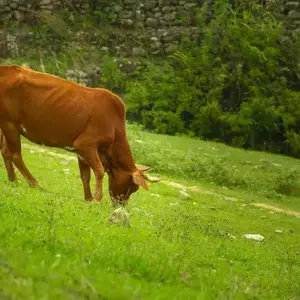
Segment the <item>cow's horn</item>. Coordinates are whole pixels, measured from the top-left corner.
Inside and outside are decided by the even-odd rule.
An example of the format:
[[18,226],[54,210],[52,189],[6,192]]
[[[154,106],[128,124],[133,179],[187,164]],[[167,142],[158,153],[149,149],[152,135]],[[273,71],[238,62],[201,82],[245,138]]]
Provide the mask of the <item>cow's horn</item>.
[[159,182],[160,180],[160,178],[156,177],[152,177],[146,174],[144,174],[144,177],[147,181],[155,183],[153,182]]
[[145,171],[147,171],[151,169],[151,167],[139,164],[135,164],[137,169],[138,169],[144,172]]

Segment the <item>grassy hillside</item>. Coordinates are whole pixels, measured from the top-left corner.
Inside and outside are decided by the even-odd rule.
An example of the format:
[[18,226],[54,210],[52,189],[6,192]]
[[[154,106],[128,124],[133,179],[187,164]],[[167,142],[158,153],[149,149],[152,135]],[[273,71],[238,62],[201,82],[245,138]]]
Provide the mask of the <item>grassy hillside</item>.
[[[121,227],[109,224],[107,220],[112,211],[105,181],[105,197],[100,205],[87,204],[83,200],[83,194],[76,161],[56,156],[55,153],[70,155],[64,151],[46,148],[42,151],[24,148],[24,158],[29,168],[45,189],[41,190],[30,189],[20,174],[18,184],[12,184],[7,181],[2,162],[0,160],[0,236],[0,299],[217,299],[298,299],[300,294],[299,217],[300,213],[299,184],[300,161],[295,159],[263,153],[249,152],[214,143],[204,142],[181,137],[170,137],[143,132],[135,126],[128,124],[130,141],[136,160],[140,163],[152,165],[154,172],[162,177],[162,182],[152,185],[149,192],[140,190],[131,198],[127,208],[130,214],[130,227]],[[256,207],[254,203],[265,203],[273,207],[295,211],[294,215]],[[258,233],[265,237],[263,242],[248,240],[242,236],[248,233]],[[189,199],[183,195],[182,189],[189,194]],[[174,182],[182,184],[174,188]]]

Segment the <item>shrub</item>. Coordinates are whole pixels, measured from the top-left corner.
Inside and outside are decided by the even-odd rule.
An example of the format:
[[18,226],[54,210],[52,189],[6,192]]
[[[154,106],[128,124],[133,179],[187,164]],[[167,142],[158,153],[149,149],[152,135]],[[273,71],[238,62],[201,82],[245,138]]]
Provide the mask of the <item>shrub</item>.
[[147,128],[160,133],[175,134],[189,134],[211,140],[222,141],[240,147],[284,153],[299,157],[300,153],[299,135],[300,121],[300,86],[299,82],[300,50],[300,39],[295,37],[294,40],[285,37],[285,27],[255,1],[251,1],[245,6],[242,2],[234,8],[230,1],[216,1],[213,8],[214,14],[209,20],[208,6],[203,5],[199,14],[199,36],[195,41],[171,56],[166,62],[153,64],[148,67],[135,82],[128,84],[126,88],[126,103],[128,107],[128,119],[142,123]]

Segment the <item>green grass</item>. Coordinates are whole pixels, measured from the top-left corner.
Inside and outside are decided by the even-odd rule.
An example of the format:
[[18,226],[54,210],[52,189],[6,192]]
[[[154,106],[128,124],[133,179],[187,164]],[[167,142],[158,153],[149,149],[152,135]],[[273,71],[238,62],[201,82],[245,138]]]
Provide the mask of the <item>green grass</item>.
[[[24,149],[24,158],[28,167],[45,189],[41,190],[31,189],[18,172],[19,184],[9,183],[0,160],[0,299],[231,299],[300,299],[300,223],[298,218],[254,207],[249,203],[262,202],[288,209],[300,210],[298,195],[298,178],[289,177],[291,170],[300,171],[299,160],[270,154],[244,151],[219,144],[193,140],[181,137],[168,137],[139,131],[134,125],[129,125],[129,137],[136,159],[139,163],[148,164],[154,168],[153,173],[159,174],[164,180],[173,180],[188,186],[196,185],[215,194],[190,192],[191,198],[185,200],[180,197],[179,189],[173,188],[163,182],[152,184],[149,192],[140,190],[132,196],[127,207],[130,214],[130,227],[121,227],[109,224],[107,220],[113,209],[108,198],[106,177],[104,184],[104,199],[100,205],[92,205],[84,202],[82,187],[76,162],[72,161],[68,163],[57,157]],[[266,239],[260,243],[242,238],[245,233],[260,233]],[[285,178],[292,190],[280,191],[279,186],[285,184]],[[235,196],[239,201],[229,201],[220,195]],[[64,150],[50,150],[67,154]],[[282,230],[282,234],[274,233],[277,229]],[[64,169],[69,169],[69,175],[65,173]]]

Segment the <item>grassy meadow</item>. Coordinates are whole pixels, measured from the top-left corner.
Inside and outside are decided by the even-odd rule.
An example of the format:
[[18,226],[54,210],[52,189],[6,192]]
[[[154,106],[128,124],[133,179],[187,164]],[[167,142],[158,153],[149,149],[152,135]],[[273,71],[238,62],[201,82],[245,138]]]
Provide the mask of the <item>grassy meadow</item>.
[[[44,189],[31,189],[18,172],[18,184],[8,183],[2,160],[0,166],[0,299],[286,299],[295,300],[300,298],[300,161],[289,157],[236,149],[220,144],[180,137],[172,137],[145,132],[135,125],[128,125],[128,134],[136,162],[154,167],[149,173],[162,178],[161,182],[150,185],[150,191],[140,190],[132,196],[126,208],[130,214],[130,226],[124,227],[108,223],[107,219],[113,211],[108,195],[106,176],[104,183],[104,197],[101,205],[85,203],[76,160],[54,156],[54,153],[72,155],[64,151],[40,147],[41,151],[23,148],[25,162]],[[243,234],[254,233],[263,235],[265,239],[261,242],[244,239]],[[289,211],[285,213],[255,206],[258,202]],[[24,138],[23,143],[33,145]]]

